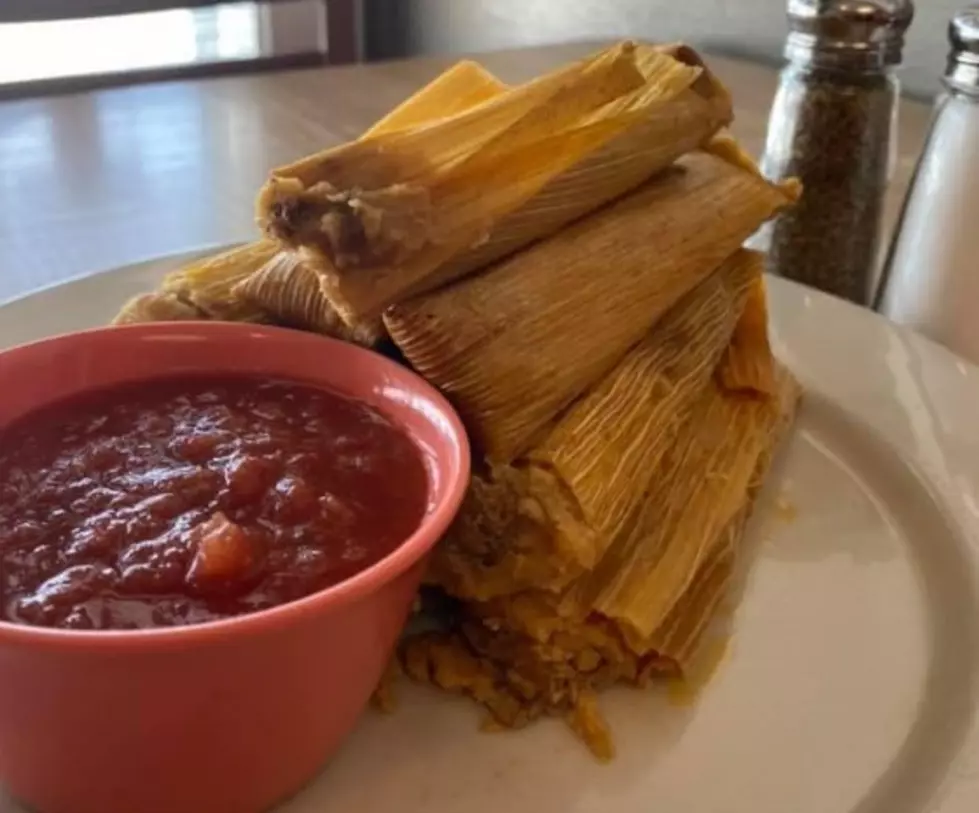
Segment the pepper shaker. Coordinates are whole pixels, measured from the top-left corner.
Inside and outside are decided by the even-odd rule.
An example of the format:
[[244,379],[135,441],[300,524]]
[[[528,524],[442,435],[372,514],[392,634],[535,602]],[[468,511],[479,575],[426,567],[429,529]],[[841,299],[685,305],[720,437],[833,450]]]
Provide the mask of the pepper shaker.
[[775,182],[796,176],[803,184],[802,198],[795,207],[783,213],[754,237],[751,245],[768,251],[768,270],[863,305],[871,303],[876,275],[882,212],[895,156],[894,135],[899,86],[894,70],[900,64],[905,32],[914,16],[911,0],[788,0],[789,33],[785,50],[786,61],[770,117],[762,172]]
[[945,91],[937,100],[929,134],[913,178],[885,268],[877,310],[895,321],[906,324],[979,364],[979,231],[975,222],[974,197],[979,184],[979,7],[974,6],[954,16],[948,29],[951,49],[943,81]]

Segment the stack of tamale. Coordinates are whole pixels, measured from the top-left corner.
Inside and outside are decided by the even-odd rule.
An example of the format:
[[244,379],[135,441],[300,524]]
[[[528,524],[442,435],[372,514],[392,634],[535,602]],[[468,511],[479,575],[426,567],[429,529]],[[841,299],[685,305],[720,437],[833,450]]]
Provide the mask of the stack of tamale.
[[683,46],[655,47],[625,43],[521,86],[508,88],[473,63],[462,61],[358,139],[275,170],[257,201],[262,240],[171,273],[158,292],[133,299],[116,320],[211,318],[272,322],[390,349],[449,396],[465,420],[476,451],[472,484],[462,512],[434,556],[427,582],[454,603],[444,628],[405,640],[401,658],[409,675],[476,698],[496,725],[517,726],[543,714],[563,714],[599,757],[612,755],[593,692],[618,681],[642,685],[656,674],[683,674],[729,581],[745,521],[798,395],[794,379],[771,357],[760,256],[740,248],[746,237],[799,194],[794,185],[770,185],[724,131],[732,116],[729,96],[692,50]]
[[[613,367],[552,420],[533,447],[504,463],[492,463],[475,477],[462,515],[436,552],[429,580],[459,601],[452,630],[419,636],[405,643],[405,664],[410,675],[471,696],[487,707],[495,723],[516,727],[544,713],[565,712],[599,756],[610,757],[610,741],[598,725],[590,692],[621,680],[642,685],[654,674],[683,674],[731,575],[735,551],[753,496],[766,472],[776,442],[794,409],[797,393],[794,379],[774,362],[767,344],[760,255],[739,250],[686,294]],[[499,417],[535,409],[533,393],[529,390]],[[565,361],[571,365],[587,340],[568,337]]]

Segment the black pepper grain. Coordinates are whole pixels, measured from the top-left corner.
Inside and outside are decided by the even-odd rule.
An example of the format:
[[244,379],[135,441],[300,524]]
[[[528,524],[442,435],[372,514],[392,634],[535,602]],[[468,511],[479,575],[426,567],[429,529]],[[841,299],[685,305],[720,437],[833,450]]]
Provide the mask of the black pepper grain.
[[897,95],[895,81],[886,73],[857,74],[822,68],[786,70],[773,110],[763,168],[766,175],[776,181],[796,176],[804,185],[799,203],[770,224],[761,242],[767,243],[769,271],[864,305],[871,300],[876,273],[884,197],[889,179],[893,117]]

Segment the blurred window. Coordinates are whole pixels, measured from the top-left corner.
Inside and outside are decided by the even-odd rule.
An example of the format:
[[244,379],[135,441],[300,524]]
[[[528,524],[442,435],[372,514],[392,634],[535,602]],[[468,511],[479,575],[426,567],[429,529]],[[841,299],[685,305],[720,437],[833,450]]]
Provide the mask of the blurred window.
[[99,17],[0,24],[0,84],[224,63],[303,54],[326,54],[325,3],[321,0],[287,0],[283,2],[232,2],[196,8],[183,8]]

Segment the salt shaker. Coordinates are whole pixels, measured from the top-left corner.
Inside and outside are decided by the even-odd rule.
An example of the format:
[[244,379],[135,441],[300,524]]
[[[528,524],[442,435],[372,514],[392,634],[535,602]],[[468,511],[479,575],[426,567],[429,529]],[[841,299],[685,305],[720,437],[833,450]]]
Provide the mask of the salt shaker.
[[927,142],[914,175],[885,267],[878,310],[898,323],[906,324],[979,364],[979,229],[976,222],[975,195],[979,185],[979,6],[956,14],[949,26],[951,50],[943,82],[946,91],[938,98]]
[[911,0],[788,0],[789,33],[785,49],[786,63],[771,113],[762,170],[773,181],[796,176],[804,185],[801,201],[764,228],[751,242],[754,247],[769,251],[768,271],[862,304],[870,304],[876,276],[882,211],[895,156],[894,135],[899,86],[893,69],[900,63],[905,34],[914,14]]

